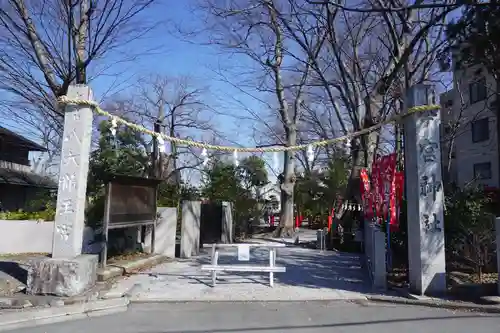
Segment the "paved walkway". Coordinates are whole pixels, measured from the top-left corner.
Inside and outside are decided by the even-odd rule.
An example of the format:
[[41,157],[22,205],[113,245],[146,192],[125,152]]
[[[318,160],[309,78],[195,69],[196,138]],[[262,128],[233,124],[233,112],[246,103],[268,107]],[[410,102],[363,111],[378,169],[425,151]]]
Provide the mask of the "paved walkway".
[[[328,251],[322,252],[297,246],[289,246],[278,250],[277,259],[277,265],[285,265],[287,273],[275,273],[275,288],[268,287],[268,274],[240,273],[218,273],[218,283],[215,288],[211,286],[211,277],[209,272],[202,272],[200,268],[201,264],[208,263],[210,258],[209,249],[204,249],[199,257],[189,260],[179,260],[162,264],[148,271],[120,280],[110,291],[106,297],[115,297],[126,292],[131,299],[137,301],[239,301],[328,300],[363,299],[370,289],[366,274],[360,263],[359,255]],[[251,251],[251,259],[250,263],[267,262],[269,252],[265,249],[256,249]],[[233,263],[237,260],[236,249],[220,252],[220,264]]]

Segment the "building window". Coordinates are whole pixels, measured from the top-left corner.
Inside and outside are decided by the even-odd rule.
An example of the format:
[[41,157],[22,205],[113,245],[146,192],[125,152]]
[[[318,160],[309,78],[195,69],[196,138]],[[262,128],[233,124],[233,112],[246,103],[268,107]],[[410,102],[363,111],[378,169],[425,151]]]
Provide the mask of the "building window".
[[447,107],[452,107],[453,105],[453,100],[451,99],[446,101],[445,100],[444,106]]
[[486,99],[487,95],[486,82],[486,78],[482,78],[478,80],[469,84],[469,93],[470,103],[471,105]]
[[483,142],[484,141],[489,140],[489,119],[488,117],[476,120],[471,123],[472,139],[473,143]]
[[492,179],[491,164],[490,162],[485,162],[483,163],[478,163],[474,164],[473,169],[474,167],[474,178],[477,179]]

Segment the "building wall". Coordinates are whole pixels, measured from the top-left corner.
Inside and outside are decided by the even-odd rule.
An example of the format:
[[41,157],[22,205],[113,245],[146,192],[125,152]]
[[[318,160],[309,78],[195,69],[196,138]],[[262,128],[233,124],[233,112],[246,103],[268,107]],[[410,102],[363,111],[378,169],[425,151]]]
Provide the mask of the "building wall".
[[29,150],[28,148],[16,145],[13,145],[0,138],[0,160],[11,162],[23,165],[28,166],[30,165],[29,158]]
[[38,194],[42,191],[46,191],[46,189],[28,186],[15,185],[11,184],[0,184],[0,201],[4,210],[11,211],[15,211],[20,209],[27,210],[30,202],[36,199]]
[[[464,70],[454,72],[454,95],[453,112],[455,116],[460,122],[461,125],[456,137],[456,151],[457,181],[458,185],[462,187],[474,180],[478,184],[492,187],[498,187],[499,181],[497,118],[491,108],[491,104],[493,99],[493,95],[496,91],[496,84],[494,79],[483,71],[477,66],[473,66]],[[472,137],[472,121],[488,117],[489,140],[481,142],[473,142]],[[485,100],[471,104],[470,99],[470,84],[482,77],[486,78],[487,97]],[[475,179],[474,170],[474,165],[480,163],[485,163],[487,162],[491,163],[491,177],[488,179]]]

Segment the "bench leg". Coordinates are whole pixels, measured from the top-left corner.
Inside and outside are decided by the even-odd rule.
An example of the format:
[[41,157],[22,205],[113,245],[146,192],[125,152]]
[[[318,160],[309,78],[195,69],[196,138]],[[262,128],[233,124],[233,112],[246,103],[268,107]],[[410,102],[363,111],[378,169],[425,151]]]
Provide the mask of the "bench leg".
[[[270,267],[274,267],[275,265],[275,249],[271,248],[269,251],[269,263]],[[269,281],[270,287],[274,287],[274,272],[269,272]]]
[[[213,265],[217,266],[218,262],[218,251],[215,246],[214,244],[212,247],[212,265]],[[212,272],[212,286],[215,287],[216,283],[216,275],[217,273],[214,269]]]
[[214,271],[216,270],[212,271],[212,287],[215,287],[216,283],[216,271]]

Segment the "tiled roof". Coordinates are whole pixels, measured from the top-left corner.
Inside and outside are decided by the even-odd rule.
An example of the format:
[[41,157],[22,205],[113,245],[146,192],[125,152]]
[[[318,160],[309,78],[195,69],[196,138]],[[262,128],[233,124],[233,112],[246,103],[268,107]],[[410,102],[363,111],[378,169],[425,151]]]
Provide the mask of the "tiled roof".
[[34,173],[30,172],[26,172],[10,169],[0,168],[0,184],[11,184],[25,186],[30,186],[47,188],[52,189],[57,189],[58,186],[56,182],[48,177],[44,176]]

